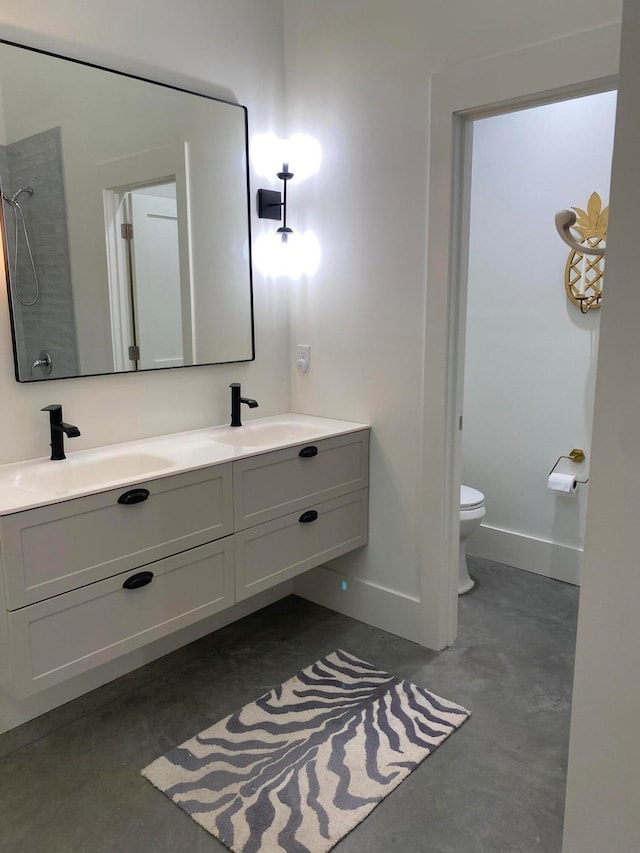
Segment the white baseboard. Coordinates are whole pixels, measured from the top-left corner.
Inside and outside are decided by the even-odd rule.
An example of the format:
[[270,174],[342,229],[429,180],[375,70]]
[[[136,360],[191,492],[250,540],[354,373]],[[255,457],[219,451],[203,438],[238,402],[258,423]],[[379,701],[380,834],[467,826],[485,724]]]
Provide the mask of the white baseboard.
[[327,566],[320,566],[305,573],[294,579],[293,586],[294,594],[330,609],[417,643],[420,643],[420,603],[418,599],[339,572]]
[[482,525],[467,541],[467,554],[492,560],[565,582],[580,586],[581,578],[583,552],[581,548],[562,545],[511,531]]

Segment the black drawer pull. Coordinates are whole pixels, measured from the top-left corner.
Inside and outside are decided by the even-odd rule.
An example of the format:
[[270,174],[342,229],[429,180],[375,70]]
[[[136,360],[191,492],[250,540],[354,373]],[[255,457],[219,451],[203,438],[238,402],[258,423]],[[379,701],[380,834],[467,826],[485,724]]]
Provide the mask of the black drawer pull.
[[299,453],[299,457],[308,458],[316,456],[318,453],[318,447],[310,445],[301,449]]
[[303,513],[299,518],[299,523],[309,523],[315,521],[318,517],[318,512],[315,510],[308,510]]
[[123,586],[124,589],[138,589],[150,583],[154,576],[152,571],[143,571],[131,576],[124,581]]
[[117,503],[127,505],[139,503],[144,501],[148,498],[150,494],[149,490],[142,488],[137,488],[124,493],[119,497]]

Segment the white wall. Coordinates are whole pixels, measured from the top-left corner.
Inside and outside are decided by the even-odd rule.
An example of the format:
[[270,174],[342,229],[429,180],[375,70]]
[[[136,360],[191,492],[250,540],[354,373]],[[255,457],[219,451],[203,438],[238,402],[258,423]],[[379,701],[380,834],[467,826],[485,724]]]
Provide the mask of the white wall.
[[[308,375],[293,377],[293,409],[372,422],[370,540],[367,549],[341,559],[335,568],[351,577],[347,592],[341,595],[336,575],[317,571],[295,586],[301,593],[355,615],[369,618],[412,639],[424,638],[418,601],[421,589],[423,510],[427,500],[442,503],[442,495],[422,492],[423,408],[442,406],[440,390],[428,383],[423,399],[427,212],[427,179],[430,75],[438,69],[521,47],[617,20],[621,11],[618,0],[602,3],[580,0],[504,3],[499,0],[426,3],[421,0],[317,0],[285,0],[288,123],[290,132],[301,129],[319,138],[324,154],[321,173],[291,191],[291,224],[315,229],[322,247],[322,265],[313,279],[294,288],[293,341],[312,345],[312,369]],[[423,435],[438,465],[445,450],[438,435]]]
[[594,416],[593,459],[580,607],[563,853],[628,853],[637,849],[640,836],[640,740],[636,732],[640,712],[640,682],[638,674],[640,580],[637,533],[638,520],[637,493],[640,476],[640,397],[637,390],[640,365],[637,325],[640,305],[637,270],[640,182],[637,159],[640,136],[640,4],[625,1],[619,97],[611,191],[611,218],[607,255],[608,297],[602,310],[600,347]]
[[[54,6],[44,0],[2,0],[0,7],[3,37],[211,94],[232,96],[249,107],[250,134],[280,129],[283,112],[284,87],[282,0],[187,0],[181,3],[155,3],[152,16],[147,0],[63,0]],[[229,382],[239,380],[260,405],[254,416],[276,413],[289,409],[288,292],[286,285],[269,283],[256,274],[254,280],[257,359],[249,364],[194,368],[159,373],[72,380],[21,386],[14,382],[7,306],[3,291],[0,305],[0,463],[47,454],[49,429],[38,409],[51,402],[62,402],[66,420],[78,425],[83,435],[74,441],[73,449],[83,448],[226,422],[229,412]],[[254,236],[263,228],[253,215]]]
[[563,460],[557,468],[586,480],[591,459],[591,433],[600,309],[583,314],[567,297],[564,284],[566,260],[572,252],[555,232],[555,211],[573,206],[585,208],[593,190],[608,204],[616,99],[616,92],[607,92],[474,121],[470,212],[462,481],[479,489],[486,495],[487,514],[482,527],[468,542],[469,553],[579,584],[588,486],[569,496],[548,491],[547,476],[558,457],[576,447],[585,450],[587,462],[579,468]]
[[[54,5],[42,0],[1,0],[0,11],[1,37],[215,95],[234,97],[249,108],[250,133],[281,132],[284,92],[282,0],[186,0],[153,4],[153,16],[148,0],[62,0]],[[0,463],[47,455],[49,441],[47,419],[38,409],[51,402],[62,402],[66,420],[79,426],[83,435],[69,446],[73,450],[227,422],[230,409],[228,384],[240,380],[245,391],[260,402],[255,417],[289,410],[289,294],[286,284],[267,282],[256,273],[254,280],[256,355],[255,363],[171,370],[151,374],[114,376],[20,385],[14,381],[8,310],[4,287],[0,295]],[[160,643],[117,663],[18,705],[0,692],[0,730],[24,721],[172,648]],[[212,629],[218,622],[198,625],[200,633]],[[239,609],[222,614],[227,620],[244,611]],[[263,228],[253,215],[254,236]],[[180,636],[183,643],[194,637],[193,632]],[[287,594],[289,586],[276,590],[276,595]],[[250,603],[253,608],[265,603],[258,598]]]

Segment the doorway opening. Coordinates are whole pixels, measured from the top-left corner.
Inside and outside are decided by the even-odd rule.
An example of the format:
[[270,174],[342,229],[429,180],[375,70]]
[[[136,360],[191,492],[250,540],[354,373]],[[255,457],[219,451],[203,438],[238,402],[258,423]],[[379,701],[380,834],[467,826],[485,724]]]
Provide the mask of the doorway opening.
[[[469,223],[468,198],[462,191],[469,181],[472,149],[472,128],[475,120],[616,89],[619,54],[619,28],[606,27],[542,45],[532,45],[521,50],[438,72],[431,81],[431,112],[429,146],[429,177],[425,309],[425,345],[422,423],[423,427],[421,492],[424,518],[421,537],[420,620],[420,641],[429,648],[442,649],[456,640],[458,620],[458,576],[462,435],[461,428],[465,330],[461,329],[466,291],[459,282],[466,278]],[[524,254],[531,245],[528,234],[518,234]],[[580,203],[570,198],[563,206]],[[574,145],[584,145],[584,141],[573,138]],[[571,137],[570,128],[565,128],[565,135]]]
[[604,261],[588,263],[584,254],[577,265],[576,256],[560,239],[553,220],[558,209],[577,208],[582,221],[591,220],[605,235],[615,121],[616,91],[607,91],[466,121],[465,135],[470,149],[461,189],[468,227],[461,229],[460,255],[466,259],[459,276],[459,357],[464,363],[462,383],[464,423],[461,439],[461,482],[485,495],[486,516],[467,541],[466,553],[575,584],[580,584],[588,485],[564,493],[548,489],[549,473],[559,459],[575,448],[583,449],[587,459],[579,465],[561,458],[557,471],[567,475],[560,485],[570,485],[569,477],[588,478],[600,311],[581,309],[575,293],[591,286],[585,276],[597,276],[606,300]]

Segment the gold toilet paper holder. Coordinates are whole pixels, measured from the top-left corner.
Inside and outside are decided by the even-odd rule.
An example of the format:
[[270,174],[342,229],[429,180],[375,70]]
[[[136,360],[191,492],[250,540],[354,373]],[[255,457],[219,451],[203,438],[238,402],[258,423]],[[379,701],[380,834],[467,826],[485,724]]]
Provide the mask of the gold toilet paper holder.
[[[586,458],[584,451],[578,448],[573,448],[568,455],[559,456],[551,470],[549,476],[551,476],[562,459],[568,459],[576,464],[580,464],[584,462]],[[589,477],[585,480],[580,480],[576,479],[576,483],[584,484],[589,482]]]

